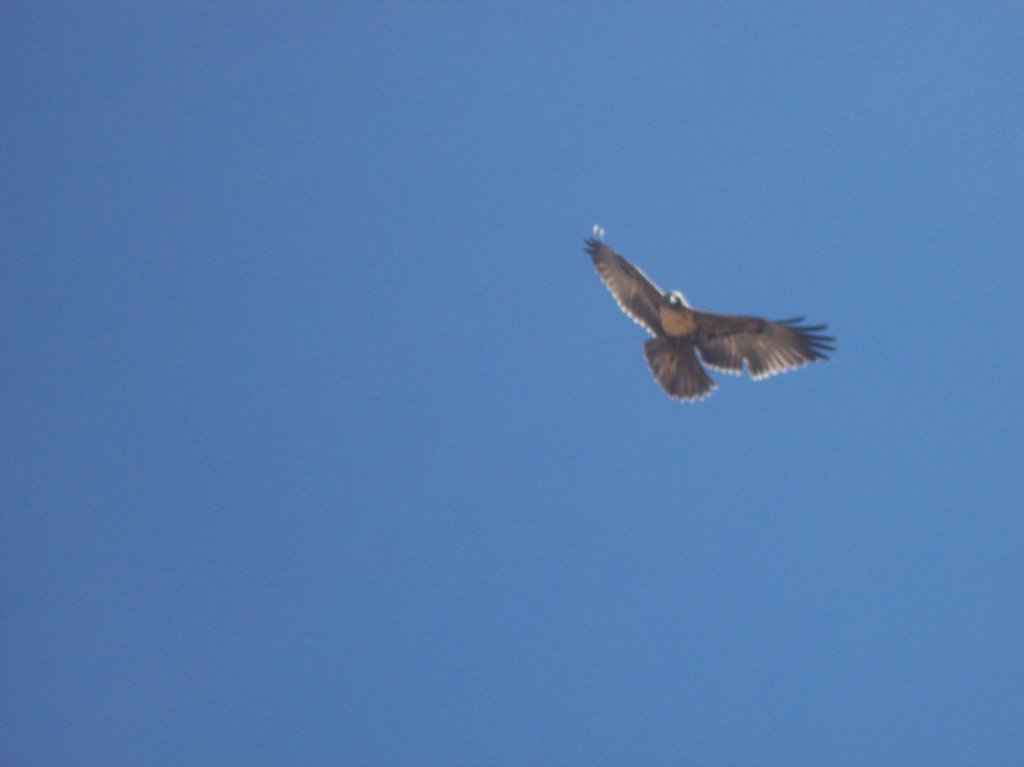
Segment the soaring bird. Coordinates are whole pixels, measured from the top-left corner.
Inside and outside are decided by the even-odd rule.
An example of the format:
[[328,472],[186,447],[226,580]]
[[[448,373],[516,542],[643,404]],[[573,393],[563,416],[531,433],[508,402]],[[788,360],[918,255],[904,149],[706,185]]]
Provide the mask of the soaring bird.
[[585,239],[585,247],[602,279],[624,313],[654,336],[644,343],[644,355],[655,378],[671,397],[686,401],[696,401],[708,396],[716,386],[697,359],[696,350],[705,364],[717,370],[738,375],[742,374],[744,362],[751,377],[756,380],[799,367],[819,359],[828,359],[827,352],[835,352],[834,337],[821,334],[827,325],[800,325],[804,317],[775,321],[749,316],[720,315],[693,309],[679,291],[663,292],[638,268],[597,239]]

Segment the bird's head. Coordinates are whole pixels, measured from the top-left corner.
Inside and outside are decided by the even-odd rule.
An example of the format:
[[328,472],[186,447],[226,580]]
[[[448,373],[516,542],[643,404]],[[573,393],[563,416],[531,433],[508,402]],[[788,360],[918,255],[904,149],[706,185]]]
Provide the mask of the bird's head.
[[689,305],[682,293],[679,291],[669,291],[664,294],[663,301],[670,306],[680,308],[689,308]]

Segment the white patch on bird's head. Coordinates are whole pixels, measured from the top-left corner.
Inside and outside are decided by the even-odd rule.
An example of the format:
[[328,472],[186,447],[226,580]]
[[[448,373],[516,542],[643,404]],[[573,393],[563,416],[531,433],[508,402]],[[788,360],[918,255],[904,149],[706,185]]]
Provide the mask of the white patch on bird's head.
[[674,290],[666,294],[666,300],[670,305],[691,308],[685,297],[680,291]]
[[597,224],[595,224],[592,229],[593,236],[603,243],[606,231],[604,228]]

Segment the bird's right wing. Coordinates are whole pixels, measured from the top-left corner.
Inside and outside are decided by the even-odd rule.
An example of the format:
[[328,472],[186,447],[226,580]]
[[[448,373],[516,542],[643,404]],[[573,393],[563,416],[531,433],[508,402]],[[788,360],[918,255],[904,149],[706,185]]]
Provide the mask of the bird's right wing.
[[624,313],[655,336],[663,334],[660,318],[659,309],[663,293],[642,271],[597,239],[585,239],[585,249],[590,256],[600,276]]
[[719,315],[705,312],[695,312],[697,327],[696,344],[705,363],[716,369],[735,374],[741,374],[744,361],[752,378],[756,380],[805,365],[818,359],[828,359],[828,353],[835,351],[834,338],[823,334],[826,325],[801,326],[802,317],[787,320],[771,321],[756,317]]

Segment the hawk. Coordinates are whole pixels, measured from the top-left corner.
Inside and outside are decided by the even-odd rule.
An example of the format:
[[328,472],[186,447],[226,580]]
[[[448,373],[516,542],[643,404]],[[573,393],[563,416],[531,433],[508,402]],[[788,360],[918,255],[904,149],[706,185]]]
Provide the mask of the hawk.
[[692,309],[680,291],[663,292],[638,268],[597,239],[588,238],[584,245],[602,279],[624,313],[654,336],[644,343],[644,355],[656,380],[671,397],[684,401],[697,401],[709,395],[716,385],[698,360],[696,350],[706,366],[731,374],[742,375],[744,362],[751,377],[756,380],[799,367],[819,359],[828,359],[827,352],[835,352],[834,338],[821,333],[827,325],[801,325],[803,317],[777,321],[747,316],[720,315]]

